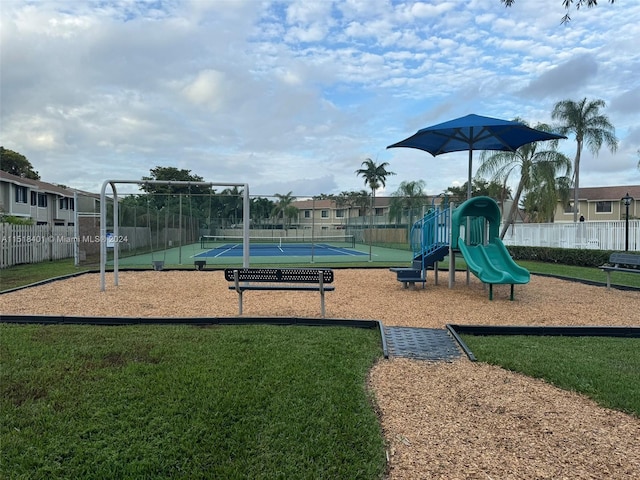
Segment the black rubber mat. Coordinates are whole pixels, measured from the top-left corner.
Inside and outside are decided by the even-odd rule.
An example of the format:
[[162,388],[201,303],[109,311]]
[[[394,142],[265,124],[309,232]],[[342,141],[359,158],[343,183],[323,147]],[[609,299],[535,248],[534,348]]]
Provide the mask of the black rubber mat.
[[394,357],[401,357],[437,361],[451,361],[460,357],[463,352],[453,337],[444,329],[419,328],[405,327],[394,327],[384,326],[384,332],[389,356]]

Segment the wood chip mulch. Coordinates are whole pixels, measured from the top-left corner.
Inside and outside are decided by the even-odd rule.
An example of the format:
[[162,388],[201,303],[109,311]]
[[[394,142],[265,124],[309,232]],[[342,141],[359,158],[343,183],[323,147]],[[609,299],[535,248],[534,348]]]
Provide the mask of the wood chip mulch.
[[[478,362],[462,361],[434,363],[399,358],[378,361],[370,373],[368,384],[374,397],[387,443],[389,479],[640,479],[640,418],[604,408],[582,395],[561,390],[541,381]],[[376,319],[387,325],[442,328],[448,323],[485,325],[616,326],[640,326],[640,291],[623,291],[533,275],[530,284],[516,286],[515,301],[509,301],[509,286],[494,286],[494,301],[488,301],[488,290],[473,277],[467,286],[464,273],[458,272],[453,290],[448,288],[447,272],[440,272],[439,285],[434,285],[432,273],[425,288],[405,289],[387,269],[348,269],[335,271],[336,291],[325,294],[328,318]],[[0,296],[1,313],[83,316],[188,317],[237,317],[237,293],[230,291],[221,271],[120,272],[120,286],[114,287],[112,275],[108,275],[106,292],[99,292],[99,275],[91,274],[6,294]],[[247,292],[244,304],[244,316],[320,317],[318,294],[299,292]]]

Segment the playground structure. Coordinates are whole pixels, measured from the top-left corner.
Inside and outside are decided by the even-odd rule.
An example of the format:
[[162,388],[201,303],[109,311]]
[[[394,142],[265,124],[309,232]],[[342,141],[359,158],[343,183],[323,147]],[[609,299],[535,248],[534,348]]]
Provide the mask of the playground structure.
[[445,203],[440,206],[433,206],[425,216],[413,225],[410,238],[413,255],[413,267],[391,269],[405,286],[419,282],[425,285],[428,270],[434,270],[436,285],[438,281],[438,263],[449,255],[449,289],[455,282],[455,259],[457,252],[461,253],[467,265],[467,285],[470,271],[482,282],[489,285],[489,299],[493,300],[493,284],[509,284],[511,288],[510,299],[514,300],[514,284],[527,284],[530,279],[529,271],[516,264],[513,260],[499,237],[500,211],[496,202],[492,198],[480,196],[469,199],[457,207]]

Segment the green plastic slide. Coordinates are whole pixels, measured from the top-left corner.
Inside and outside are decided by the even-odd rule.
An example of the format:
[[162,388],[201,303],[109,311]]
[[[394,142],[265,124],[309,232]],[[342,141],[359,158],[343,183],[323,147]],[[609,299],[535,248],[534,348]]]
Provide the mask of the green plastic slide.
[[[498,232],[501,217],[498,205],[491,197],[473,197],[462,204],[452,214],[452,229],[451,242],[452,248],[460,250],[471,272],[483,282],[489,284],[527,284],[530,280],[530,272],[514,262],[500,238]],[[468,228],[469,233],[463,233],[464,228]]]
[[484,245],[480,245],[468,246],[460,239],[458,243],[459,248],[470,270],[478,279],[484,283],[493,284],[527,284],[530,280],[530,275],[529,271],[515,263],[509,254],[505,246],[499,238],[493,238],[490,244]]

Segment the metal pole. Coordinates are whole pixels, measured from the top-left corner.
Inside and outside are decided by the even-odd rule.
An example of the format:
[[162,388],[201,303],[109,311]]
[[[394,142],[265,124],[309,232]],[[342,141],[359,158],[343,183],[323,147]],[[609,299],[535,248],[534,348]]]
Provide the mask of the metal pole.
[[79,243],[80,239],[79,224],[78,201],[78,193],[74,191],[74,241],[73,245],[74,249],[74,266],[78,267],[80,263],[79,256]]
[[182,262],[182,234],[183,236],[182,225],[182,194],[179,194],[179,258],[178,262],[181,266]]
[[369,262],[373,261],[372,260],[372,246],[373,224],[373,216],[374,200],[375,194],[373,189],[372,191],[372,195],[370,200],[369,233]]
[[248,268],[250,261],[250,207],[249,186],[248,182],[242,185],[243,191],[243,268]]
[[625,227],[625,252],[628,252],[629,246],[629,210],[630,202],[625,201],[626,212]]

